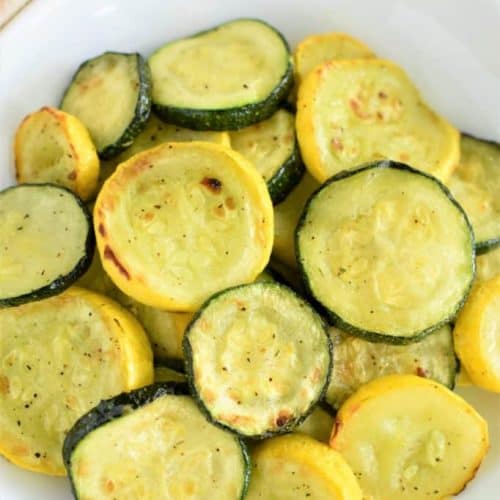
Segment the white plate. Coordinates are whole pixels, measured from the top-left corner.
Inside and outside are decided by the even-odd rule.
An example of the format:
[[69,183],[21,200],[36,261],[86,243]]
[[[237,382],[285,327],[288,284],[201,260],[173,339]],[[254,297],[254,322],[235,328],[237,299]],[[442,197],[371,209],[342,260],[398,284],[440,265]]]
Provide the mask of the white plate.
[[[461,129],[485,138],[500,140],[500,0],[479,0],[472,2],[421,0],[255,0],[246,3],[227,0],[128,0],[114,1],[92,0],[33,0],[31,4],[0,33],[0,159],[0,188],[12,183],[11,141],[15,128],[24,115],[46,104],[57,105],[68,80],[80,62],[105,50],[139,51],[146,55],[167,40],[185,35],[235,17],[247,16],[263,18],[278,27],[293,45],[307,34],[325,31],[345,31],[362,39],[383,57],[395,60],[407,70],[431,105]],[[492,447],[475,480],[459,498],[467,499],[498,498],[498,478],[500,474],[500,397],[473,389],[460,391],[489,421]],[[0,458],[0,500],[71,499],[67,481],[22,471]]]

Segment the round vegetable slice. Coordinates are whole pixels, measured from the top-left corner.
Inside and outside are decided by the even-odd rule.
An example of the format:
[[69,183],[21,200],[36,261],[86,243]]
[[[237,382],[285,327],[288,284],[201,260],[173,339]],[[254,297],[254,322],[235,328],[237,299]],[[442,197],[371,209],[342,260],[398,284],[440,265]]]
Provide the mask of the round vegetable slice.
[[280,203],[300,180],[305,171],[301,160],[295,133],[295,118],[293,114],[281,108],[267,120],[230,133],[231,147],[253,163],[266,182],[274,204]]
[[476,286],[457,319],[454,330],[455,347],[459,358],[473,384],[491,391],[500,392],[500,275]]
[[118,287],[125,293],[140,302],[163,309],[175,311],[194,311],[213,293],[229,286],[253,281],[266,265],[271,252],[273,235],[273,220],[272,205],[265,182],[252,165],[239,154],[223,146],[202,142],[168,143],[136,155],[121,165],[105,184],[98,197],[94,210],[94,220],[98,246],[104,268]]
[[151,383],[153,379],[153,367],[151,350],[144,331],[134,318],[117,304],[105,297],[74,286],[58,296],[13,308],[0,309],[0,357],[2,361],[0,371],[0,453],[16,465],[31,470],[53,475],[65,475],[60,451],[65,435],[78,418],[104,398]]
[[474,230],[476,241],[476,251],[481,252],[500,244],[500,144],[486,141],[463,135],[461,139],[461,145],[460,164],[451,177],[447,184],[453,195],[463,207],[471,221]]
[[311,498],[319,500],[362,500],[362,492],[352,471],[341,455],[327,446],[314,440],[307,436],[291,434],[274,438],[258,445],[251,451],[252,467],[252,473],[247,500],[265,499],[270,500],[295,500],[299,498]]
[[167,122],[198,130],[230,130],[242,128],[270,117],[277,109],[282,100],[286,97],[293,83],[293,71],[288,44],[277,30],[262,21],[251,19],[237,19],[187,38],[168,43],[156,51],[149,59],[153,83],[153,103],[155,112]]
[[188,379],[202,409],[210,420],[243,436],[261,438],[291,430],[307,416],[324,393],[331,364],[331,343],[321,319],[313,309],[290,289],[277,283],[262,282],[230,289],[217,294],[204,304],[184,335],[184,352]]
[[103,401],[95,408],[81,418],[70,431],[65,441],[63,451],[64,459],[76,498],[120,498],[205,499],[218,498],[232,500],[240,500],[245,496],[250,472],[250,464],[245,444],[232,434],[215,427],[205,420],[193,401],[187,394],[187,384],[172,382],[153,385]]
[[329,61],[321,65],[309,74],[300,86],[297,108],[297,133],[302,155],[307,168],[318,181],[322,182],[340,171],[353,168],[365,162],[386,159],[401,161],[446,181],[459,161],[459,132],[444,119],[427,107],[404,71],[391,62],[377,59],[359,59],[348,61]]
[[24,184],[6,189],[0,193],[0,218],[3,222],[0,237],[0,245],[2,252],[0,259],[0,306],[13,306],[58,294],[75,282],[89,267],[94,252],[95,242],[90,215],[81,201],[67,189],[49,184]]
[[459,493],[474,476],[489,446],[488,428],[486,422],[466,401],[443,386],[433,381],[413,375],[392,375],[380,378],[365,385],[343,404],[337,416],[336,425],[329,445],[341,453],[356,475],[366,498],[383,499],[442,499]]
[[16,132],[14,147],[16,178],[19,183],[51,183],[63,186],[69,189],[85,200],[95,193],[99,171],[99,160],[93,143],[86,128],[77,118],[57,109],[49,107],[45,107],[25,117]]
[[474,237],[466,215],[444,186],[435,178],[400,163],[382,161],[336,175],[325,184],[310,198],[296,232],[298,259],[307,288],[341,329],[372,341],[402,344],[416,341],[451,320],[465,301],[474,277]]

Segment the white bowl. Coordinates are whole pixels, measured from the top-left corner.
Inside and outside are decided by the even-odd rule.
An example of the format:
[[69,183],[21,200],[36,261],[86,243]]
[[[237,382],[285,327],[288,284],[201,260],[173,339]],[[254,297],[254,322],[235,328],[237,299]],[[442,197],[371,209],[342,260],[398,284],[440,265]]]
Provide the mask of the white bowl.
[[[344,31],[362,39],[382,57],[394,60],[406,69],[430,104],[462,130],[486,138],[500,141],[500,0],[483,0],[475,2],[457,2],[453,0],[298,0],[255,0],[245,3],[228,0],[123,0],[119,1],[87,0],[35,0],[0,33],[0,108],[2,112],[0,124],[0,188],[13,183],[11,144],[15,128],[24,115],[44,105],[57,105],[70,77],[80,62],[105,50],[138,51],[145,55],[168,40],[186,35],[236,17],[258,17],[270,22],[283,32],[292,45],[308,34],[329,31]],[[475,389],[459,390],[489,421],[492,447],[477,477],[459,497],[465,499],[497,498],[500,473],[500,396]],[[23,471],[0,458],[0,500],[55,500],[72,498],[67,480]]]

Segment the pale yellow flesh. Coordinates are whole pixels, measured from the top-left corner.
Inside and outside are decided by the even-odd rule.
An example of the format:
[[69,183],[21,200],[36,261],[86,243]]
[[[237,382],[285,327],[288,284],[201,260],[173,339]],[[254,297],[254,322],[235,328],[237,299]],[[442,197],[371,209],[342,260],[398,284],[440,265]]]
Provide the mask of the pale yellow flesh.
[[154,371],[154,382],[169,382],[171,381],[176,382],[186,382],[186,378],[184,374],[176,371],[165,366],[155,366]]
[[493,278],[500,275],[500,246],[496,248],[487,252],[487,253],[477,256],[476,261],[476,277],[478,282],[485,281]]
[[115,158],[101,162],[101,169],[99,180],[100,186],[111,175],[119,164],[127,160],[136,154],[157,146],[166,142],[178,142],[201,141],[212,142],[226,146],[230,146],[230,140],[228,132],[203,131],[199,131],[188,129],[163,122],[152,113],[146,123],[144,130],[134,139],[133,144]]
[[295,116],[286,110],[280,109],[272,117],[266,120],[239,130],[230,132],[231,147],[250,161],[256,168],[265,180],[268,181],[273,177],[284,163],[289,159],[293,152],[295,147]]
[[336,409],[362,385],[381,376],[393,374],[413,374],[434,379],[443,384],[449,386],[453,385],[456,367],[451,328],[447,325],[434,333],[425,337],[419,342],[401,346],[372,342],[346,334],[335,328],[331,328],[330,332],[334,341],[334,361],[329,385],[326,396],[327,402]]
[[2,193],[0,197],[0,219],[3,223],[0,235],[0,296],[3,298],[20,296],[48,285],[60,277],[72,272],[87,251],[86,242],[89,230],[89,222],[74,196],[68,192],[55,187],[39,187],[20,186]]
[[479,283],[473,290],[469,298],[457,319],[454,330],[455,345],[457,354],[471,381],[475,385],[494,392],[500,392],[500,275],[487,281]]
[[466,292],[473,275],[473,248],[472,237],[464,216],[434,181],[414,173],[388,168],[366,170],[331,184],[318,193],[310,205],[299,236],[299,245],[305,271],[314,294],[324,305],[350,324],[360,329],[402,337],[413,336],[443,320],[454,311]]
[[194,382],[201,399],[214,418],[246,435],[259,435],[267,431],[274,431],[304,414],[319,397],[329,369],[329,353],[326,335],[321,322],[296,296],[280,287],[267,284],[257,284],[227,292],[210,303],[192,325],[188,333],[192,354]]
[[376,59],[359,59],[350,61],[329,61],[313,70],[300,86],[296,117],[297,133],[303,158],[310,173],[321,182],[342,170],[350,169],[368,161],[387,159],[402,162],[446,181],[459,161],[459,132],[425,105],[412,83],[402,69],[388,61]]
[[274,235],[273,256],[279,260],[280,262],[293,269],[297,268],[295,249],[295,230],[300,217],[304,208],[306,202],[312,193],[319,187],[319,183],[306,172],[300,182],[294,189],[285,199],[285,200],[274,207]]
[[101,400],[152,382],[153,378],[152,355],[145,335],[139,324],[124,310],[106,298],[75,287],[55,297],[17,307],[0,310],[0,453],[20,467],[53,475],[65,475],[61,452],[64,436],[77,419]]
[[461,139],[461,150],[460,165],[448,181],[448,185],[453,195],[462,206],[470,219],[474,230],[476,241],[478,243],[492,239],[500,238],[500,146],[471,138],[464,135]]
[[99,57],[87,63],[76,75],[64,97],[61,108],[65,111],[79,118],[89,131],[94,143],[99,151],[110,145],[114,144],[123,134],[133,119],[138,98],[139,78],[136,55],[114,54],[108,54],[105,58]]
[[474,476],[489,446],[487,422],[464,400],[436,382],[412,375],[394,375],[380,378],[364,386],[343,405],[337,416],[337,425],[331,440],[331,446],[342,454],[358,479],[365,498],[373,500],[399,500],[442,499],[459,493]]
[[304,421],[304,422],[295,428],[294,432],[305,434],[318,441],[328,443],[334,423],[334,417],[327,411],[321,407],[317,406],[312,412]]
[[244,475],[244,463],[240,444],[234,436],[208,423],[189,396],[167,396],[157,398],[152,402],[93,431],[78,444],[71,458],[72,478],[81,500],[106,499],[176,500],[181,499],[213,499],[217,498],[238,499],[242,491]]
[[373,51],[366,46],[363,42],[343,33],[326,33],[322,34],[311,35],[300,42],[294,52],[294,66],[297,82],[300,83],[314,68],[320,64],[330,60],[339,60],[369,58],[375,57]]
[[253,281],[266,265],[271,252],[273,236],[273,221],[272,204],[264,180],[244,158],[226,147],[204,142],[167,143],[137,155],[121,165],[101,190],[94,209],[94,220],[98,246],[104,268],[118,287],[126,294],[144,304],[172,311],[195,311],[212,293],[230,286]]
[[253,467],[249,489],[246,498],[248,500],[294,500],[305,498],[316,500],[361,500],[362,493],[352,471],[340,454],[307,436],[293,434],[271,439],[259,445],[253,449],[251,455]]
[[16,132],[14,147],[16,177],[19,183],[51,183],[63,186],[73,191],[83,199],[87,199],[94,193],[99,173],[99,162],[96,151],[88,132],[82,123],[75,117],[54,108],[45,107],[27,116],[21,123]]
[[173,42],[159,49],[149,59],[153,82],[153,101],[160,104],[180,107],[202,109],[218,109],[239,106],[264,100],[280,83],[288,66],[289,53],[286,46],[277,33],[265,24],[251,20],[238,20],[222,25],[216,29],[194,37]]

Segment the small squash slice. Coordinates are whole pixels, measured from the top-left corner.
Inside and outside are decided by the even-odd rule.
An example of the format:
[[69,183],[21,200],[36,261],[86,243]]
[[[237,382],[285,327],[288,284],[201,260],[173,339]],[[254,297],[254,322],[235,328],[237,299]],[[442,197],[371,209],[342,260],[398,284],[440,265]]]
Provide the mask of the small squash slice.
[[289,194],[286,199],[274,207],[274,234],[273,257],[292,269],[297,269],[297,265],[295,249],[295,231],[305,205],[308,199],[315,190],[319,188],[319,184],[307,171],[303,176],[299,183]]
[[244,437],[262,438],[289,431],[304,420],[324,393],[331,367],[331,343],[321,318],[308,304],[287,287],[276,283],[262,282],[232,288],[215,295],[204,304],[189,327],[184,337],[184,354],[188,379],[200,407],[211,421]]
[[104,401],[78,420],[69,433],[64,443],[63,454],[75,498],[107,500],[122,499],[180,499],[184,500],[213,499],[241,500],[245,495],[249,481],[250,465],[246,445],[232,434],[215,427],[205,420],[188,393],[186,384],[177,382],[167,382],[154,384]]
[[108,298],[74,286],[58,296],[13,308],[0,309],[0,438],[0,453],[11,462],[23,468],[52,475],[65,475],[61,454],[61,449],[65,435],[80,416],[104,398],[151,383],[153,379],[153,367],[151,350],[146,335],[132,315]]
[[99,178],[99,186],[101,187],[104,182],[114,171],[119,164],[127,160],[136,154],[157,146],[166,142],[178,142],[201,141],[212,142],[226,146],[230,146],[230,140],[228,132],[220,131],[200,131],[188,129],[163,122],[156,115],[151,114],[146,123],[144,128],[134,140],[133,144],[117,156],[109,160],[101,162],[101,168]]
[[484,389],[500,393],[500,275],[476,286],[457,319],[454,330],[455,347],[458,356],[473,384]]
[[280,203],[297,184],[304,173],[304,167],[301,159],[295,132],[295,118],[293,114],[281,108],[268,119],[245,128],[230,133],[231,147],[253,163],[266,182],[274,204]]
[[318,405],[314,409],[310,415],[298,426],[293,430],[296,432],[308,435],[316,440],[328,444],[334,422],[334,417],[324,408]]
[[61,104],[61,109],[79,118],[89,131],[100,157],[104,159],[112,158],[131,145],[134,139],[142,129],[151,112],[151,79],[148,64],[139,53],[129,53],[107,52],[84,62],[77,70],[65,92]]
[[463,135],[461,139],[461,149],[460,164],[451,177],[447,184],[452,194],[462,206],[470,219],[474,230],[476,241],[476,252],[481,253],[500,244],[500,144],[486,141]]
[[173,369],[165,365],[159,364],[155,364],[154,371],[154,382],[186,382],[186,378],[185,374],[179,371]]
[[251,451],[252,467],[252,475],[246,500],[293,500],[305,498],[310,498],[316,500],[362,500],[362,492],[352,471],[341,455],[324,444],[304,435],[292,434],[274,438],[259,444]]
[[403,344],[415,342],[447,323],[453,318],[466,300],[474,277],[475,267],[474,238],[470,224],[463,210],[438,179],[403,164],[389,161],[381,161],[337,174],[326,183],[309,199],[296,232],[297,255],[305,283],[312,295],[324,308],[332,323],[349,333],[376,342]]
[[302,40],[296,48],[293,55],[295,75],[297,85],[299,85],[312,70],[320,64],[324,63],[331,60],[345,60],[371,58],[375,57],[374,52],[361,41],[345,33],[332,32],[332,33],[317,34],[309,36]]
[[404,71],[392,62],[378,59],[359,59],[347,61],[329,61],[319,66],[306,77],[299,89],[296,124],[301,151],[306,167],[320,183],[342,170],[351,169],[365,162],[384,159],[403,162],[446,181],[451,175],[459,160],[459,132],[426,105]]
[[330,330],[334,346],[333,367],[325,399],[331,407],[338,409],[344,401],[363,385],[368,382],[381,376],[393,374],[413,374],[435,380],[452,389],[454,387],[457,370],[457,362],[454,349],[452,331],[448,324],[437,331],[425,337],[420,341],[406,345],[394,345],[382,343],[376,343],[347,334],[333,327]]
[[489,447],[488,424],[466,401],[443,386],[433,381],[413,375],[389,375],[375,380],[363,386],[345,402],[338,413],[330,445],[344,457],[358,479],[365,498],[376,500],[407,500],[442,499],[460,493],[474,476]]
[[104,185],[98,197],[94,210],[94,221],[99,251],[104,268],[116,285],[125,293],[140,302],[161,309],[183,312],[195,311],[211,294],[230,286],[253,281],[266,266],[272,249],[273,231],[272,203],[264,181],[252,165],[239,154],[223,146],[205,142],[167,143],[134,156],[120,166]]
[[477,256],[476,260],[477,272],[477,282],[485,281],[500,275],[500,246],[494,249],[482,254]]
[[236,19],[189,37],[171,42],[158,49],[149,59],[153,83],[153,104],[155,112],[167,122],[198,130],[235,130],[269,118],[278,108],[281,102],[288,94],[293,84],[293,69],[288,45],[282,34],[265,22],[254,19]]
[[49,107],[45,107],[25,117],[16,131],[14,147],[16,178],[19,183],[51,183],[68,188],[85,201],[95,193],[99,171],[99,160],[93,143],[85,126],[75,117],[57,109]]
[[0,246],[2,250],[0,257],[0,306],[14,306],[58,294],[75,282],[88,268],[91,262],[95,246],[95,241],[90,214],[79,198],[65,188],[49,184],[23,184],[8,188],[0,192],[0,219],[2,223],[2,229],[0,233]]

